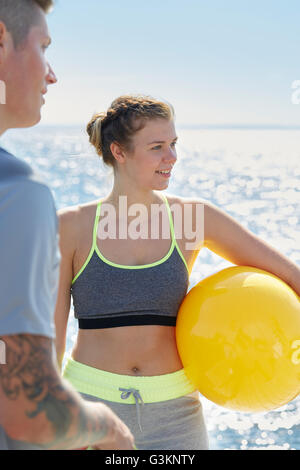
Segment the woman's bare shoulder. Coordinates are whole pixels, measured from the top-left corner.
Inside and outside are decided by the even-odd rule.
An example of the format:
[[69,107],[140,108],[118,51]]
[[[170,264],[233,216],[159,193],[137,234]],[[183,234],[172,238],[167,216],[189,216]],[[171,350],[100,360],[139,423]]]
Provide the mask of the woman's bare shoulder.
[[59,230],[61,242],[65,245],[71,244],[75,250],[76,243],[80,238],[81,232],[84,228],[88,226],[88,222],[95,217],[96,208],[99,201],[95,200],[82,204],[74,205],[59,209],[57,213],[59,221]]
[[202,205],[208,204],[209,206],[209,202],[207,199],[198,197],[186,197],[180,196],[173,194],[167,193],[169,194],[165,194],[168,200],[169,204],[177,204],[175,203],[182,205],[189,204],[193,205],[200,204],[204,204]]
[[96,209],[99,200],[95,200],[83,204],[79,204],[65,207],[58,210],[57,213],[60,221],[67,225],[69,224],[72,225],[73,223],[77,224],[81,218],[85,217]]

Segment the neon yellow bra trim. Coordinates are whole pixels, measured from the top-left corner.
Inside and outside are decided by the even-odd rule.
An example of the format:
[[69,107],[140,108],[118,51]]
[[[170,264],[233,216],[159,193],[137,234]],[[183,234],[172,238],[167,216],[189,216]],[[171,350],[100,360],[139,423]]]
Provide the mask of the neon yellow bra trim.
[[188,266],[185,259],[176,241],[174,229],[172,216],[168,201],[165,195],[163,195],[165,200],[168,212],[169,217],[169,221],[172,239],[172,243],[168,252],[163,258],[153,263],[144,265],[138,265],[134,266],[130,265],[122,265],[114,263],[105,258],[102,254],[98,248],[97,243],[97,233],[100,215],[101,210],[102,200],[98,203],[97,208],[94,226],[93,233],[93,243],[91,249],[87,258],[85,262],[82,267],[72,281],[72,285],[82,273],[88,264],[94,252],[95,251],[101,260],[107,264],[111,265],[111,266],[123,269],[143,269],[152,267],[160,264],[166,261],[171,255],[175,246],[184,263],[189,274]]

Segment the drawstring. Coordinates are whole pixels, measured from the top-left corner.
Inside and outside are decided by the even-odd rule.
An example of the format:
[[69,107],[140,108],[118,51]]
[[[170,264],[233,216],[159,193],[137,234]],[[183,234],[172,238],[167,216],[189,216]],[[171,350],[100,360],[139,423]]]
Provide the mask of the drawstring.
[[142,432],[140,417],[139,400],[141,400],[143,406],[144,404],[144,403],[140,394],[138,390],[132,388],[128,389],[119,388],[120,391],[124,393],[121,394],[121,399],[128,399],[131,394],[132,393],[135,400],[135,405],[136,403],[138,421],[141,432]]

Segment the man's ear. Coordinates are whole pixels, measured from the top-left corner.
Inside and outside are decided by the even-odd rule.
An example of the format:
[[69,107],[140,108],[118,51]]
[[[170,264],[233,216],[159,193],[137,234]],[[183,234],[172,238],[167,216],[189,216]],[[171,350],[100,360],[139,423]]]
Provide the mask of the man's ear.
[[4,23],[0,21],[0,65],[3,61],[4,38],[6,29]]
[[8,42],[8,33],[7,29],[5,25],[1,20],[0,23],[0,65],[2,64],[4,60],[4,56],[7,50]]

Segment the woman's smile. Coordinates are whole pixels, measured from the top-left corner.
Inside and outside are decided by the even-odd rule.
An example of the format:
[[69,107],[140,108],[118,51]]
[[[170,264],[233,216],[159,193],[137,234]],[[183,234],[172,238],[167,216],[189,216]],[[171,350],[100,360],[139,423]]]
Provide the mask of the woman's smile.
[[170,179],[171,174],[171,170],[163,170],[165,171],[161,170],[161,171],[158,170],[154,173],[156,173],[163,177],[164,178],[168,179],[169,177]]

